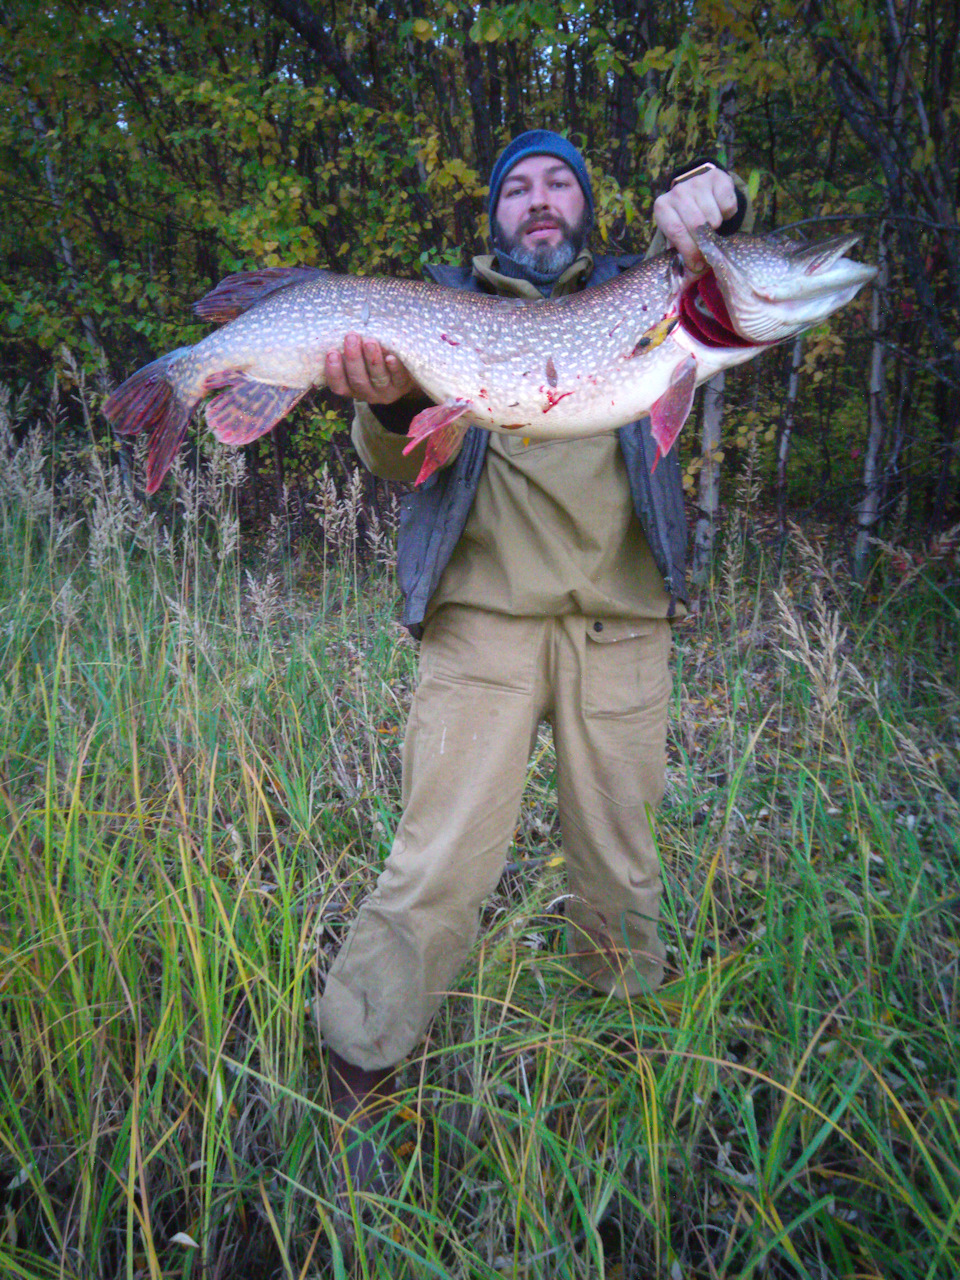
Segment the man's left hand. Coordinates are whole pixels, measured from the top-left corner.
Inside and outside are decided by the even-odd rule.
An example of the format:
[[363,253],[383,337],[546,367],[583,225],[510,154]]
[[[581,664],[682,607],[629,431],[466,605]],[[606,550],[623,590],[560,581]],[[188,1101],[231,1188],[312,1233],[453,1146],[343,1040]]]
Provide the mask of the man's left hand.
[[689,270],[699,273],[706,268],[706,263],[696,245],[692,232],[706,222],[715,229],[736,213],[738,207],[735,184],[729,174],[719,168],[712,166],[705,171],[687,179],[681,177],[670,190],[658,197],[653,206],[654,222],[668,240],[678,251]]

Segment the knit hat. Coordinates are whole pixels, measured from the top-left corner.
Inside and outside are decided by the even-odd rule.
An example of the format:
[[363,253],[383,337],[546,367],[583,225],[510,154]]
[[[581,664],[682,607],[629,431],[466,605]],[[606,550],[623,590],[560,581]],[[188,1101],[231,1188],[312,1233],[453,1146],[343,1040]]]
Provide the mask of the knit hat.
[[594,201],[591,183],[583,157],[573,144],[558,134],[548,130],[533,130],[522,133],[512,140],[498,158],[491,173],[488,203],[490,223],[492,227],[502,185],[509,173],[521,160],[534,155],[548,155],[556,157],[568,165],[576,177],[585,198],[591,222],[594,214]]

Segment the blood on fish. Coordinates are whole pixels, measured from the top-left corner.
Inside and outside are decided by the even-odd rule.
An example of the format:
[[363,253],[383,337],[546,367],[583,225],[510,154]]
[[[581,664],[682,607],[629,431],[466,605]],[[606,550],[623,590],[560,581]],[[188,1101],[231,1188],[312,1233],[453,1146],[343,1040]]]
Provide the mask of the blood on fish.
[[545,392],[549,403],[542,411],[544,414],[554,407],[564,398],[574,393],[571,391],[560,393],[549,390]]
[[461,345],[460,340],[453,339],[443,332],[440,335],[441,340],[455,347]]

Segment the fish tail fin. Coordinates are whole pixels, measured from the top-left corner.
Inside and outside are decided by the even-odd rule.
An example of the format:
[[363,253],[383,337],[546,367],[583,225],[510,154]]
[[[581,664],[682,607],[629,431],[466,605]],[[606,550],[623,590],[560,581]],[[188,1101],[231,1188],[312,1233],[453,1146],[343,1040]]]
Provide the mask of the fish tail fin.
[[190,347],[175,350],[139,370],[124,382],[104,403],[102,411],[117,435],[134,437],[144,431],[149,431],[146,492],[150,494],[156,492],[185,436],[197,399],[187,403],[180,397],[176,380],[170,377],[175,362],[191,351]]

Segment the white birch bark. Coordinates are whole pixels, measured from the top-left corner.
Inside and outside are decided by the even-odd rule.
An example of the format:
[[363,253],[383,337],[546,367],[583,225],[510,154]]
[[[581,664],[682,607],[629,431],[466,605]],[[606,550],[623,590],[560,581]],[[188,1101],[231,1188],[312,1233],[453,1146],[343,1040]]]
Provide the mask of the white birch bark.
[[[720,447],[724,406],[725,375],[721,371],[705,384],[703,421],[701,441],[702,466],[698,478],[698,515],[694,532],[693,562],[691,568],[691,577],[694,584],[701,586],[709,581],[717,529],[720,495],[720,462],[717,457]],[[727,166],[732,166],[735,135],[735,119],[737,107],[736,81],[729,81],[722,87],[719,112],[718,141],[725,150]]]
[[720,462],[715,458],[721,444],[725,384],[725,374],[721,371],[704,384],[703,421],[701,436],[702,465],[698,478],[698,515],[694,532],[694,543],[691,579],[696,586],[704,586],[709,581],[716,533],[720,491]]
[[800,381],[800,373],[803,361],[803,335],[799,334],[794,340],[791,353],[791,368],[785,402],[783,408],[777,442],[777,505],[779,529],[781,536],[786,535],[786,472],[795,420]]
[[872,288],[870,327],[873,340],[871,354],[868,396],[868,438],[863,471],[863,496],[857,508],[857,531],[853,560],[854,577],[859,582],[865,581],[872,559],[872,541],[880,512],[882,481],[881,455],[886,436],[887,416],[886,393],[886,351],[882,332],[883,302],[889,283],[889,242],[888,225],[883,223],[880,230],[878,249],[878,273]]

